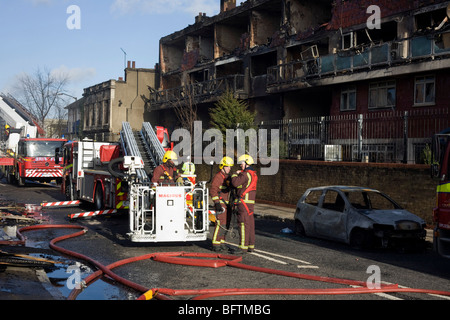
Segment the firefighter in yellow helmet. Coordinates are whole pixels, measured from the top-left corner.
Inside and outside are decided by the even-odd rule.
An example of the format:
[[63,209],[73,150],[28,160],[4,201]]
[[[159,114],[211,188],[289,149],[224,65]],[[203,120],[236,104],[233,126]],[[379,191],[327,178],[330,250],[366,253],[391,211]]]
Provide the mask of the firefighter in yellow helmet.
[[175,152],[170,150],[164,154],[162,162],[164,162],[160,166],[156,167],[153,173],[152,183],[167,183],[171,184],[176,182],[179,176],[176,166],[178,164],[178,160],[177,156]]
[[256,171],[252,166],[254,162],[253,158],[249,155],[246,154],[239,157],[237,162],[240,166],[241,170],[237,171],[237,173],[232,175],[232,186],[236,188],[238,217],[240,240],[239,247],[242,252],[250,252],[254,251],[255,243],[255,232],[254,209],[256,197],[256,190],[258,177],[257,176]]
[[212,240],[212,245],[213,251],[220,252],[228,249],[225,245],[225,239],[227,231],[227,227],[231,218],[231,212],[229,200],[230,200],[231,188],[230,174],[231,168],[234,164],[233,159],[229,157],[223,157],[219,164],[219,172],[212,178],[211,185],[209,192],[213,202],[216,213],[216,224]]

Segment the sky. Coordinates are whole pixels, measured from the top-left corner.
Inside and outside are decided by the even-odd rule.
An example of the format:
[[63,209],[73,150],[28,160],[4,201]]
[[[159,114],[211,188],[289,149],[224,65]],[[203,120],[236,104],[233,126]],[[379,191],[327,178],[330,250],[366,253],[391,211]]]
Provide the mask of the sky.
[[[38,69],[47,70],[55,74],[66,74],[70,80],[66,90],[67,95],[81,98],[84,88],[112,79],[117,79],[124,76],[125,60],[136,61],[136,68],[153,68],[159,61],[159,39],[194,24],[195,18],[201,11],[212,17],[220,12],[220,0],[0,0],[0,93],[18,95],[17,88],[18,77],[24,74],[33,75]],[[237,5],[243,2],[238,0]]]

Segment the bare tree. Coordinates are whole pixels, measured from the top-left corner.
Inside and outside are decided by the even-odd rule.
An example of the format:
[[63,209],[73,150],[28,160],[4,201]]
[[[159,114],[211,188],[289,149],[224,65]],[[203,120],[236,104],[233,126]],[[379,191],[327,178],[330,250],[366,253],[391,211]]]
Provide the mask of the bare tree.
[[68,75],[60,74],[61,75],[54,74],[46,68],[42,69],[38,68],[33,75],[25,74],[20,77],[18,83],[18,87],[21,97],[20,99],[22,104],[36,117],[40,125],[44,128],[44,122],[49,116],[56,117],[61,116],[61,110],[66,103],[65,100],[62,96],[64,93],[69,81]]
[[197,109],[197,105],[195,100],[194,85],[188,84],[180,88],[179,96],[175,102],[172,105],[175,111],[175,113],[179,121],[185,129],[189,130],[191,136],[193,136],[194,130],[194,123],[198,120]]

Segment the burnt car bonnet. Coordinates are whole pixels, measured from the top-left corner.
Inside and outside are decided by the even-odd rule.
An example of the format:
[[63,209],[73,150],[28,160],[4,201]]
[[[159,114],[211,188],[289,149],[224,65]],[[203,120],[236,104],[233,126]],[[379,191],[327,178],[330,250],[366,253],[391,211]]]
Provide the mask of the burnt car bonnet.
[[424,220],[420,218],[406,210],[402,209],[384,210],[377,210],[359,209],[358,212],[366,216],[376,223],[381,224],[389,225],[393,225],[399,221],[406,221],[404,220],[413,221],[419,223],[420,225],[425,224]]

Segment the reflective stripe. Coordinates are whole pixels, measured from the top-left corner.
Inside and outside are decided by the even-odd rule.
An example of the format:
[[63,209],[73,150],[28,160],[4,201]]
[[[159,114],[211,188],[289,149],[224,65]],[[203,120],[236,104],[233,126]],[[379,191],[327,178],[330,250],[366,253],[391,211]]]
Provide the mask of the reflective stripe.
[[444,183],[437,186],[437,192],[440,193],[450,193],[450,183],[446,182],[448,183]]
[[241,226],[241,242],[239,246],[240,249],[248,249],[247,245],[246,247],[245,244],[245,225],[242,221]]
[[246,189],[249,188],[252,181],[252,177],[250,173],[248,172],[247,171],[248,183]]
[[218,241],[217,242],[217,237],[219,232],[220,226],[220,221],[218,220],[215,222],[217,223],[214,233],[212,242],[214,245],[218,245],[222,242]]

